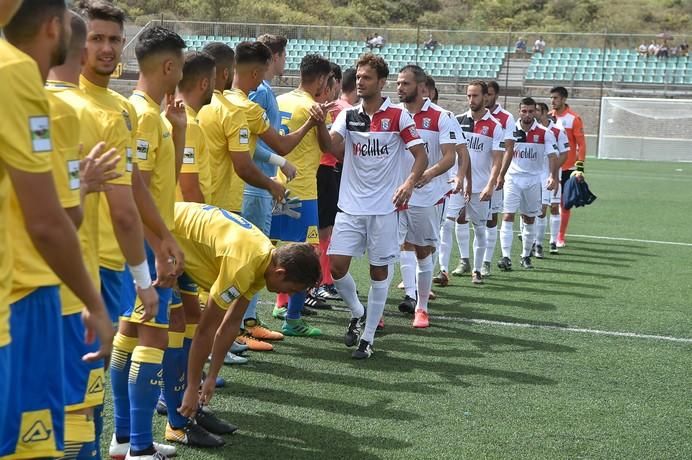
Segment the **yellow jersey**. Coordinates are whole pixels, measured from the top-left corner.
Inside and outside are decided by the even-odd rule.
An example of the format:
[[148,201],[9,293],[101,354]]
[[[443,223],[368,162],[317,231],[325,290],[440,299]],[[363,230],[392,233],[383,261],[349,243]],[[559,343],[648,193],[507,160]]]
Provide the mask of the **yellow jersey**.
[[[134,135],[137,128],[137,118],[135,110],[128,100],[115,91],[94,84],[81,75],[80,80],[80,87],[93,103],[103,118],[103,136],[102,140],[106,142],[108,148],[116,148],[120,160],[115,170],[123,175],[109,183],[116,185],[131,186],[133,165],[135,161],[134,154],[135,139]],[[113,231],[111,218],[108,203],[105,195],[101,194],[99,203],[98,242],[99,265],[105,268],[113,270],[124,270],[125,259]]]
[[[180,174],[198,174],[198,179],[201,191],[206,202],[210,192],[211,182],[211,173],[209,165],[209,153],[205,135],[201,128],[197,119],[198,115],[196,111],[190,107],[186,105],[187,127],[183,159]],[[184,201],[178,185],[177,196],[177,201]]]
[[234,172],[233,164],[229,152],[244,152],[249,153],[249,129],[247,121],[242,111],[227,100],[220,91],[214,91],[211,103],[203,107],[198,114],[199,123],[206,137],[210,155],[211,186],[209,196],[204,196],[210,204],[224,209],[239,211],[241,206],[237,205],[243,196],[233,198],[231,189]]
[[[305,200],[312,200],[317,199],[317,185],[316,176],[322,153],[318,140],[317,128],[313,126],[297,146],[289,154],[285,156],[286,160],[296,167],[297,175],[288,186],[285,176],[279,170],[279,178],[290,190],[292,196]],[[285,135],[298,129],[306,123],[310,117],[309,109],[315,102],[313,96],[299,88],[288,93],[280,95],[277,99],[281,116],[282,134]]]
[[[230,90],[224,91],[224,97],[233,105],[241,110],[244,114],[248,124],[249,132],[249,142],[248,147],[250,155],[254,156],[255,149],[257,142],[259,136],[263,134],[271,127],[265,110],[258,104],[250,100],[242,90],[234,88]],[[245,182],[237,176],[234,171],[231,183],[231,194],[234,201],[230,210],[240,210],[242,206],[242,199]]]
[[[53,94],[44,90],[49,103],[50,117],[50,143],[52,147],[51,160],[53,177],[62,208],[80,206],[79,154],[79,121],[73,108]],[[14,270],[10,302],[13,303],[25,297],[40,287],[57,285],[61,282],[36,249],[26,229],[23,213],[16,196],[13,191],[10,195],[10,220],[12,224],[10,231],[14,253]]]
[[176,197],[175,148],[171,134],[172,130],[169,122],[160,112],[160,106],[145,93],[136,89],[130,99],[137,113],[138,127],[136,131],[136,149],[137,163],[140,171],[151,173],[149,188],[161,216],[168,229],[173,229],[173,210]]
[[261,231],[239,216],[226,210],[205,204],[180,202],[175,204],[175,226],[173,233],[178,243],[185,254],[185,273],[204,290],[209,291],[210,295],[221,308],[227,309],[236,298],[242,296],[249,300],[266,285],[264,274],[271,261],[274,248],[270,241]]
[[20,225],[10,213],[10,204],[11,182],[5,165],[24,172],[43,173],[52,170],[51,156],[52,146],[49,115],[49,108],[38,67],[33,59],[4,40],[0,40],[0,98],[3,105],[3,112],[0,120],[0,347],[10,343],[9,319],[9,308],[14,264],[13,253],[16,249],[9,232],[10,228]]
[[[75,110],[79,124],[79,143],[82,147],[80,156],[80,160],[87,156],[93,147],[105,138],[105,132],[106,120],[102,111],[100,111],[89,97],[75,85],[67,82],[49,80],[46,84],[46,89],[60,99],[71,106]],[[98,237],[99,209],[100,193],[91,193],[86,195],[82,206],[83,220],[78,232],[82,253],[87,270],[96,286],[100,283],[99,274]],[[65,316],[80,312],[83,304],[70,289],[63,285],[60,289],[62,312]],[[58,141],[57,135],[58,131],[58,124],[54,121],[54,132],[56,132],[56,146]]]

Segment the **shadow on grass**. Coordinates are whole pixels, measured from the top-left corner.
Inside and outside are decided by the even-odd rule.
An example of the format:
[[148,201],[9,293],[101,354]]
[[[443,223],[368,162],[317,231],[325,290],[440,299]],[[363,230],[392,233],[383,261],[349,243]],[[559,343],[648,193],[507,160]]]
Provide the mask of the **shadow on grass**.
[[[255,414],[239,414],[231,412],[217,412],[222,417],[232,420],[241,416],[240,430],[230,438],[232,445],[225,448],[220,458],[303,459],[334,459],[339,458],[348,459],[375,460],[381,458],[365,450],[375,449],[389,451],[389,457],[396,456],[396,451],[409,448],[413,446],[410,442],[383,436],[355,436],[350,432],[333,428],[323,423],[306,423],[304,414],[296,412],[296,418],[289,418],[268,412],[259,412]],[[215,451],[209,451],[210,455]]]
[[571,258],[582,258],[592,260],[601,260],[610,261],[616,263],[621,262],[625,263],[630,262],[638,262],[639,259],[632,257],[614,256],[610,256],[604,255],[597,251],[589,250],[579,251],[565,252],[560,254],[559,256],[561,260],[568,260]]
[[625,281],[634,281],[635,278],[626,276],[618,275],[611,273],[600,273],[592,271],[582,271],[571,269],[561,269],[551,268],[551,273],[562,274],[569,276],[586,276],[592,278],[607,278]]
[[[555,296],[567,296],[591,299],[602,299],[604,296],[589,294],[580,291],[567,291],[552,289],[543,289],[525,286],[516,286],[512,284],[514,280],[512,279],[506,279],[507,284],[497,281],[505,281],[499,278],[494,278],[492,282],[490,281],[485,283],[486,288],[492,288],[504,292],[512,291],[526,293],[533,293],[542,296],[546,296],[549,298]],[[453,298],[462,299],[462,297],[456,296],[453,294],[446,294],[445,298],[455,299]],[[546,281],[542,284],[549,286],[550,282]],[[471,296],[465,296],[466,299],[473,297]]]
[[[493,285],[493,281],[498,279],[505,280],[515,283],[527,283],[554,286],[558,286],[578,288],[599,289],[611,289],[610,287],[589,283],[566,281],[559,279],[551,279],[547,280],[543,279],[534,279],[514,277],[510,279],[506,278],[499,278],[496,276],[492,278],[486,278],[485,280],[488,285]],[[543,268],[539,272],[549,273],[553,272],[552,268]],[[534,308],[538,310],[542,308]]]
[[[650,247],[634,242],[626,242],[614,240],[602,240],[586,238],[574,237],[574,239],[570,240],[567,247],[576,246],[583,246],[587,247],[592,245],[614,247],[612,246],[620,247],[640,249],[646,249]],[[569,239],[569,234],[567,238]]]

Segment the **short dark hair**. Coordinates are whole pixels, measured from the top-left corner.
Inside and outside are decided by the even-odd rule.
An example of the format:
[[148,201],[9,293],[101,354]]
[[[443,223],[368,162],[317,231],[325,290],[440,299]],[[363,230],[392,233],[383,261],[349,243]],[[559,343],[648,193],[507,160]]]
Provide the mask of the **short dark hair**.
[[211,42],[204,45],[203,51],[211,55],[215,60],[217,67],[217,72],[219,67],[227,68],[233,65],[235,57],[235,53],[233,49],[225,43],[219,42]]
[[433,77],[429,75],[426,75],[425,85],[428,90],[431,91],[436,90],[436,83]]
[[122,9],[105,0],[83,0],[76,3],[75,10],[89,21],[96,20],[101,20],[115,22],[119,24],[123,29],[125,20],[125,14]]
[[473,81],[469,82],[467,86],[477,86],[481,87],[482,93],[484,95],[488,94],[488,85],[485,81],[481,80],[471,80]]
[[420,66],[414,64],[410,64],[405,66],[400,69],[399,73],[408,72],[412,73],[417,84],[418,83],[425,83],[427,78],[427,74],[425,72]]
[[319,257],[311,244],[307,243],[290,243],[278,247],[274,251],[274,260],[277,265],[286,270],[285,281],[290,282],[303,284],[309,287],[316,286],[320,281],[322,276],[321,271]]
[[308,54],[303,57],[300,66],[300,74],[301,80],[308,83],[314,81],[320,77],[328,75],[331,73],[331,69],[330,62],[325,58],[318,54]]
[[370,53],[366,53],[361,55],[357,62],[356,69],[362,66],[369,66],[375,69],[379,79],[383,79],[389,77],[389,68],[385,60],[381,56]]
[[203,51],[191,51],[186,53],[183,66],[183,75],[181,80],[178,85],[181,90],[186,90],[192,87],[199,79],[210,75],[216,64],[214,59],[210,54]]
[[341,82],[343,77],[342,71],[340,66],[336,63],[334,62],[330,62],[331,73],[336,81]]
[[87,31],[86,21],[77,13],[71,10],[70,15],[70,21],[72,32],[69,47],[69,54],[73,56],[73,53],[81,53],[84,47],[86,41]]
[[549,110],[549,108],[547,104],[543,102],[538,102],[536,105],[537,107],[541,109],[541,111],[545,111],[548,112]]
[[559,86],[555,86],[557,87],[553,87],[550,91],[550,94],[556,93],[563,98],[568,98],[568,91],[565,87]]
[[535,106],[537,105],[535,100],[533,98],[529,97],[523,97],[520,102],[520,106],[522,105],[527,106],[531,106],[531,105]]
[[356,88],[356,70],[353,68],[349,68],[344,71],[342,76],[341,85],[342,91],[348,93],[353,92]]
[[186,48],[185,41],[176,33],[166,28],[158,26],[154,26],[141,33],[135,48],[135,54],[139,63],[154,55],[162,53],[173,53],[180,52]]
[[261,42],[269,48],[273,54],[281,54],[286,51],[287,42],[287,38],[284,36],[268,34],[263,34],[257,38],[257,41]]
[[245,41],[238,44],[235,49],[235,62],[237,65],[250,64],[267,64],[272,58],[272,52],[266,45],[259,41]]
[[38,33],[42,24],[51,18],[58,16],[62,20],[66,5],[64,0],[24,0],[15,14],[9,22],[3,29],[5,35],[9,42],[22,43],[29,41],[35,37]]
[[491,80],[487,82],[488,89],[489,88],[493,88],[494,91],[496,95],[499,94],[500,94],[500,86],[497,81],[493,80]]

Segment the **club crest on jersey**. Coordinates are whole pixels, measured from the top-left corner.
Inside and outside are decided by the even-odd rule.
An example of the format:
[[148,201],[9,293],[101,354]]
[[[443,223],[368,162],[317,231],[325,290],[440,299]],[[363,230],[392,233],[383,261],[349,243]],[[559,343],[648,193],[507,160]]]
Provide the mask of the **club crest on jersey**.
[[383,130],[389,130],[390,126],[390,120],[385,118],[381,120],[381,126]]
[[242,144],[249,144],[249,130],[246,128],[241,128],[239,131],[239,143]]
[[128,131],[131,131],[132,129],[132,125],[131,120],[129,114],[126,110],[123,110],[122,113]]
[[538,135],[533,135],[533,141],[534,143],[538,143],[539,141],[540,136]]
[[429,129],[431,125],[431,119],[429,118],[423,118],[422,123],[423,128],[425,129]]
[[481,129],[481,135],[487,136],[489,131],[489,127],[487,126],[483,126]]
[[52,147],[49,116],[34,116],[29,118],[29,127],[32,144],[32,149],[34,153],[49,152],[53,149]]
[[194,148],[190,147],[186,147],[184,148],[183,159],[183,164],[194,164],[195,162],[195,153]]
[[222,300],[226,303],[229,303],[240,296],[240,292],[235,287],[231,287],[221,293],[220,296]]

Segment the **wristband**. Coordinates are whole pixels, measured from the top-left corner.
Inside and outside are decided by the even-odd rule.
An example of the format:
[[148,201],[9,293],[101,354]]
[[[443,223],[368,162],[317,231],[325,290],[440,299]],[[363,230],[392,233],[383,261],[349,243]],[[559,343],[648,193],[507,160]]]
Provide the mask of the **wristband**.
[[285,158],[275,154],[271,154],[270,158],[268,159],[268,163],[281,167],[282,167],[286,164],[286,160]]
[[133,266],[128,264],[128,266],[132,275],[135,285],[141,289],[147,289],[152,286],[152,281],[147,260],[146,260],[140,264]]

